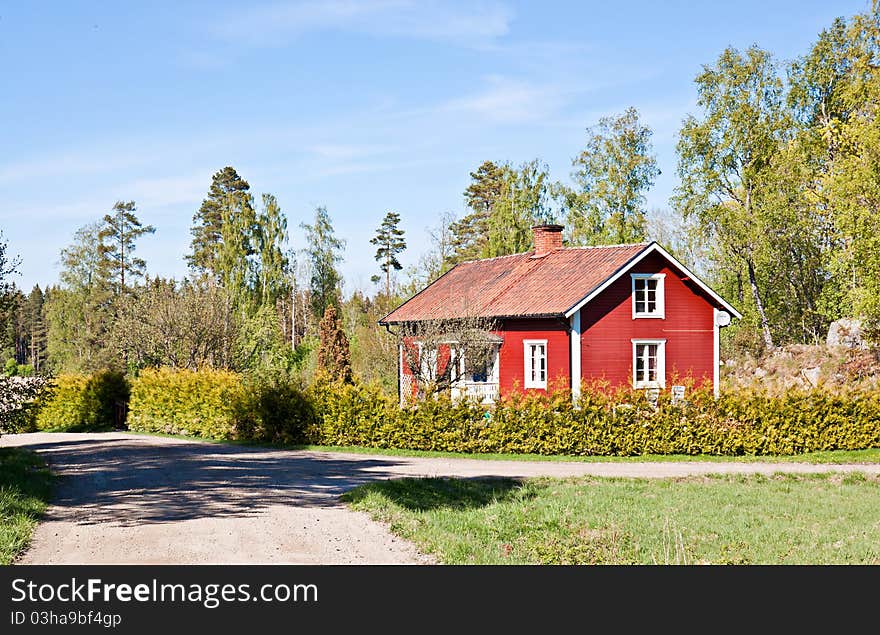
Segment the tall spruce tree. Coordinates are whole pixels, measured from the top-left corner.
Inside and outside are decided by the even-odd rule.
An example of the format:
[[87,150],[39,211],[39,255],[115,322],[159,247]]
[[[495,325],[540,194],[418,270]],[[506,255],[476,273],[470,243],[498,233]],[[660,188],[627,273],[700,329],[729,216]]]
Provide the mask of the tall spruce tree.
[[[385,216],[374,237],[370,242],[377,247],[375,260],[380,263],[380,269],[385,275],[385,297],[391,297],[391,271],[398,271],[403,268],[396,256],[406,250],[405,231],[399,228],[400,218],[399,213],[388,211]],[[373,282],[379,282],[380,276],[372,276]]]

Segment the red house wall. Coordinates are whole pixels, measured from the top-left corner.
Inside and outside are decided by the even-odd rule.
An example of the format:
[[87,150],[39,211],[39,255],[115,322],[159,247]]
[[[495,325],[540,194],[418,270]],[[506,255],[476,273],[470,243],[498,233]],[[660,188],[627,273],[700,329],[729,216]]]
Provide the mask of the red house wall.
[[[555,381],[561,382],[565,388],[570,387],[570,346],[567,326],[560,319],[514,319],[502,321],[501,329],[494,332],[504,339],[499,352],[499,387],[502,395],[515,391],[524,392],[524,340],[534,339],[547,340],[547,358],[548,386],[552,386]],[[528,391],[545,392],[541,389],[528,389]]]
[[[666,387],[670,386],[676,373],[681,377],[690,375],[699,383],[705,382],[711,385],[714,367],[713,304],[696,285],[687,281],[659,255],[652,253],[581,309],[581,323],[582,375],[585,381],[602,378],[614,385],[632,386],[632,339],[666,339]],[[665,319],[632,317],[632,285],[630,273],[665,273]]]

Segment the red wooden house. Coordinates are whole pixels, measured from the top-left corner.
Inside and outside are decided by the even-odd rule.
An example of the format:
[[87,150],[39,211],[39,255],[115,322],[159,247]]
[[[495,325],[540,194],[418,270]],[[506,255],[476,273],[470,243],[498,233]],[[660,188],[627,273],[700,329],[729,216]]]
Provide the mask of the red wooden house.
[[[569,387],[575,399],[580,393],[582,381],[604,380],[614,385],[661,389],[670,388],[673,377],[691,377],[699,384],[712,383],[717,395],[719,372],[719,330],[730,322],[731,316],[741,318],[740,313],[655,242],[609,246],[565,248],[562,243],[562,225],[533,226],[534,248],[532,252],[460,263],[379,321],[388,328],[426,320],[442,320],[475,316],[493,319],[494,361],[480,369],[464,369],[452,387],[453,395],[474,395],[485,402],[512,391],[543,391],[556,384]],[[402,401],[414,389],[401,346],[399,359]],[[435,351],[430,363],[448,363],[449,352],[444,362]]]

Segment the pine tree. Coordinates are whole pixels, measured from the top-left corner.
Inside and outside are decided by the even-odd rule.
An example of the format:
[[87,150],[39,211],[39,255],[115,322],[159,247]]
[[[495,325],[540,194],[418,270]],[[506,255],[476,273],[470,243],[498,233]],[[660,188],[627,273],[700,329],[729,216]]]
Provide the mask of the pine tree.
[[101,257],[100,266],[115,295],[119,296],[127,292],[134,281],[144,275],[146,264],[144,260],[134,256],[136,246],[135,241],[145,234],[152,234],[156,229],[152,226],[143,226],[135,215],[136,207],[134,201],[116,201],[111,214],[104,215],[103,224],[98,236],[100,242],[98,250]]
[[451,225],[453,255],[451,264],[468,260],[479,258],[484,249],[487,238],[489,219],[493,212],[497,203],[509,190],[510,167],[506,164],[498,165],[491,161],[484,161],[475,171],[470,173],[471,183],[464,192],[465,202],[472,212]]
[[349,341],[343,330],[341,321],[338,316],[336,309],[333,305],[329,305],[326,309],[323,317],[320,322],[319,331],[318,370],[333,380],[348,383],[352,382],[352,374]]
[[[385,275],[385,295],[390,298],[391,292],[391,272],[401,270],[402,266],[396,256],[406,249],[405,232],[399,228],[400,217],[398,213],[389,211],[385,216],[380,226],[377,230],[376,235],[370,242],[378,247],[375,256],[375,260],[380,263],[380,269]],[[373,283],[379,281],[379,276],[372,276]]]
[[214,174],[208,195],[203,201],[199,210],[193,217],[191,252],[186,258],[188,265],[198,273],[207,273],[219,278],[219,264],[224,216],[230,216],[230,208],[247,205],[251,207],[248,182],[241,178],[233,167],[227,166]]

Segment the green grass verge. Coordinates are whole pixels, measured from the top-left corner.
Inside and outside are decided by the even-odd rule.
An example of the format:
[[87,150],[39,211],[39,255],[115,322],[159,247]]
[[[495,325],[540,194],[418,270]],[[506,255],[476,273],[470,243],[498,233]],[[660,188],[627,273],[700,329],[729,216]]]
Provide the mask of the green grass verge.
[[353,446],[295,445],[270,445],[245,441],[219,441],[199,437],[158,433],[128,432],[129,434],[170,438],[182,438],[198,441],[248,446],[332,452],[341,452],[374,455],[491,460],[579,462],[798,462],[818,464],[843,464],[847,463],[862,464],[880,463],[880,448],[861,450],[842,450],[813,452],[796,455],[774,456],[741,455],[737,456],[702,455],[649,455],[627,456],[585,456],[518,454],[489,454],[410,450]]
[[0,564],[5,565],[10,564],[29,544],[32,533],[40,517],[46,509],[53,485],[53,478],[44,462],[33,452],[17,448],[0,448]]
[[508,479],[404,479],[366,484],[342,496],[350,506],[388,524],[392,532],[415,543],[422,551],[450,564],[880,564],[880,478],[854,474],[721,476],[675,479],[609,479],[601,478],[512,480]]

